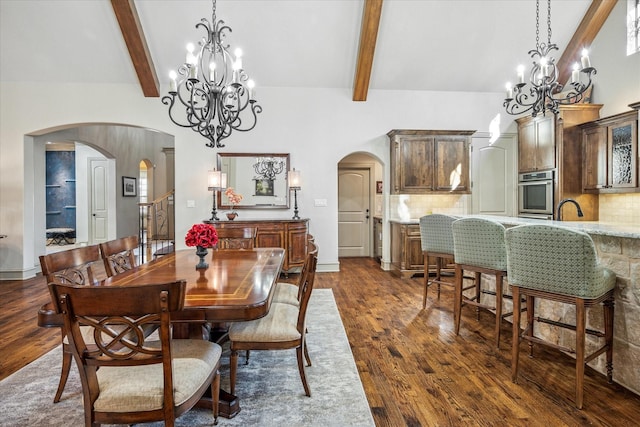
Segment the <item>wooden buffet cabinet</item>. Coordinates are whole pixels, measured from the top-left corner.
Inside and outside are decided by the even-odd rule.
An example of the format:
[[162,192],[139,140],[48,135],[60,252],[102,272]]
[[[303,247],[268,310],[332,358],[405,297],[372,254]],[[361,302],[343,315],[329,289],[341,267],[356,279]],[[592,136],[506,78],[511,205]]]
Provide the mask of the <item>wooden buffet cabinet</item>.
[[285,274],[295,268],[302,267],[305,261],[307,249],[308,219],[300,219],[298,220],[249,220],[217,221],[209,222],[217,228],[236,228],[253,227],[257,228],[256,241],[256,247],[262,248],[273,247],[278,247],[287,250],[282,269]]
[[[464,131],[454,130],[450,131],[428,130],[391,130],[387,134],[391,142],[391,194],[466,193],[470,193],[469,178],[469,149],[471,135],[476,131]],[[455,175],[458,179],[451,179]]]

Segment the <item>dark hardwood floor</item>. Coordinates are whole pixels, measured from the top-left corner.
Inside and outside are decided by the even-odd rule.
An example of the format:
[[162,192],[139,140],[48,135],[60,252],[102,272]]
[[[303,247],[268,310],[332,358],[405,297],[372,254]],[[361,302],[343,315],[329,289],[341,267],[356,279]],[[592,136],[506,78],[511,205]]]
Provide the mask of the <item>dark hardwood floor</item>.
[[[603,375],[590,369],[586,371],[584,410],[578,410],[573,406],[574,360],[559,352],[537,347],[534,359],[522,355],[519,384],[512,383],[510,377],[511,324],[504,321],[500,350],[493,348],[493,315],[482,312],[478,322],[472,309],[464,308],[460,337],[453,334],[453,324],[451,290],[443,289],[440,301],[434,300],[435,292],[431,292],[427,308],[422,310],[422,278],[399,279],[384,271],[370,258],[341,258],[341,273],[317,273],[316,286],[333,290],[368,400],[377,426],[579,426],[637,426],[640,421],[640,397],[615,384],[609,385]],[[49,299],[43,277],[25,281],[0,281],[0,380],[59,344],[59,331],[39,328],[36,324],[36,309]]]

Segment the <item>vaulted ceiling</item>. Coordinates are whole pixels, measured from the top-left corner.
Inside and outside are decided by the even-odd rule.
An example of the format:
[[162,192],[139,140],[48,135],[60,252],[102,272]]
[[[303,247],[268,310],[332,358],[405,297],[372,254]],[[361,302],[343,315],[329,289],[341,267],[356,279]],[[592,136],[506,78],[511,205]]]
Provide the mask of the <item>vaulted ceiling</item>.
[[[480,92],[501,92],[506,81],[514,79],[516,65],[532,62],[526,52],[535,47],[535,0],[217,0],[217,16],[233,29],[226,39],[232,48],[242,47],[245,53],[244,67],[259,86],[278,87],[341,88],[350,90],[353,100],[366,100],[369,90],[416,90]],[[144,96],[159,97],[162,84],[168,84],[168,72],[184,62],[186,43],[197,41],[204,33],[194,27],[202,18],[211,18],[212,3],[208,0],[178,1],[163,0],[19,1],[0,0],[0,81],[102,83],[139,83]],[[609,0],[553,0],[552,5],[552,41],[561,48],[555,59],[563,70],[577,60],[581,49],[590,44],[616,2]],[[546,2],[541,1],[541,40],[546,42]],[[598,52],[591,52],[592,62],[597,66]]]

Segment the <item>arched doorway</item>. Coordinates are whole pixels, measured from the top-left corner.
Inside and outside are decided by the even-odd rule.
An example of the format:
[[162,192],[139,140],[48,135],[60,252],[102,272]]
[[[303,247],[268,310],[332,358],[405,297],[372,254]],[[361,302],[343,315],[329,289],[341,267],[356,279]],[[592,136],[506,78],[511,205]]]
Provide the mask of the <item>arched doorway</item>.
[[374,217],[383,217],[384,195],[377,192],[378,186],[382,184],[383,168],[382,163],[370,153],[357,152],[344,157],[338,164],[338,257],[372,257],[376,255],[374,250],[373,227]]
[[[107,203],[113,214],[106,219],[107,224],[105,239],[112,239],[138,233],[139,201],[138,197],[125,197],[123,193],[122,177],[139,176],[139,164],[141,159],[147,159],[152,166],[156,175],[170,176],[172,180],[165,179],[155,180],[154,191],[164,193],[174,190],[173,178],[174,162],[174,155],[166,155],[164,150],[168,149],[172,154],[174,145],[174,137],[164,133],[136,126],[102,123],[90,123],[88,124],[73,124],[37,131],[25,136],[25,183],[33,183],[25,186],[25,241],[33,241],[33,264],[36,269],[39,265],[38,256],[46,252],[45,159],[45,148],[48,142],[56,141],[74,144],[78,147],[89,147],[92,151],[108,161],[109,175],[106,179]],[[86,192],[76,199],[76,209],[78,217],[90,218],[90,196]],[[91,244],[88,230],[83,244]],[[86,181],[77,175],[78,187]],[[89,170],[89,163],[78,165],[83,169]],[[26,260],[30,251],[25,251]],[[87,163],[91,156],[86,156]]]

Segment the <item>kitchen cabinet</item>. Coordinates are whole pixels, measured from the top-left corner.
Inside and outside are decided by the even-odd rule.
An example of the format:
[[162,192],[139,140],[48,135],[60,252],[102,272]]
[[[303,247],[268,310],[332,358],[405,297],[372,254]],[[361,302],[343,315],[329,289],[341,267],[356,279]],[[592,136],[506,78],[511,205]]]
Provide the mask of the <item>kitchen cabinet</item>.
[[391,159],[391,194],[423,194],[444,192],[470,193],[469,178],[469,148],[471,135],[476,131],[445,131],[423,130],[393,130],[386,134],[390,137]]
[[409,278],[418,273],[423,273],[424,266],[419,224],[397,222],[395,221],[390,221],[391,247],[391,264],[393,273],[404,278]]
[[374,217],[373,222],[373,231],[374,253],[374,258],[379,262],[381,261],[382,257],[382,218],[378,217]]
[[627,112],[590,122],[582,126],[583,156],[584,165],[583,174],[583,187],[585,192],[605,193],[614,192],[633,192],[638,191],[638,113],[635,109]]
[[569,208],[563,209],[563,220],[580,220],[589,221],[598,219],[598,201],[597,196],[583,193],[583,166],[582,162],[583,152],[581,125],[598,119],[602,104],[573,104],[560,106],[558,114],[554,115],[531,117],[523,117],[516,120],[518,127],[518,156],[519,162],[518,169],[520,173],[548,170],[552,170],[554,174],[553,213],[557,212],[557,206],[560,201],[566,198],[572,198],[578,201],[584,213],[583,217],[577,217],[577,211]]
[[260,248],[273,247],[278,247],[286,250],[286,254],[283,265],[282,270],[285,273],[289,272],[295,268],[302,267],[305,261],[307,249],[308,219],[302,219],[298,220],[251,220],[217,221],[209,222],[217,228],[236,228],[253,227],[257,228],[256,239],[256,247]]
[[555,168],[555,153],[554,116],[523,117],[517,120],[518,126],[518,161],[520,173],[551,169]]

